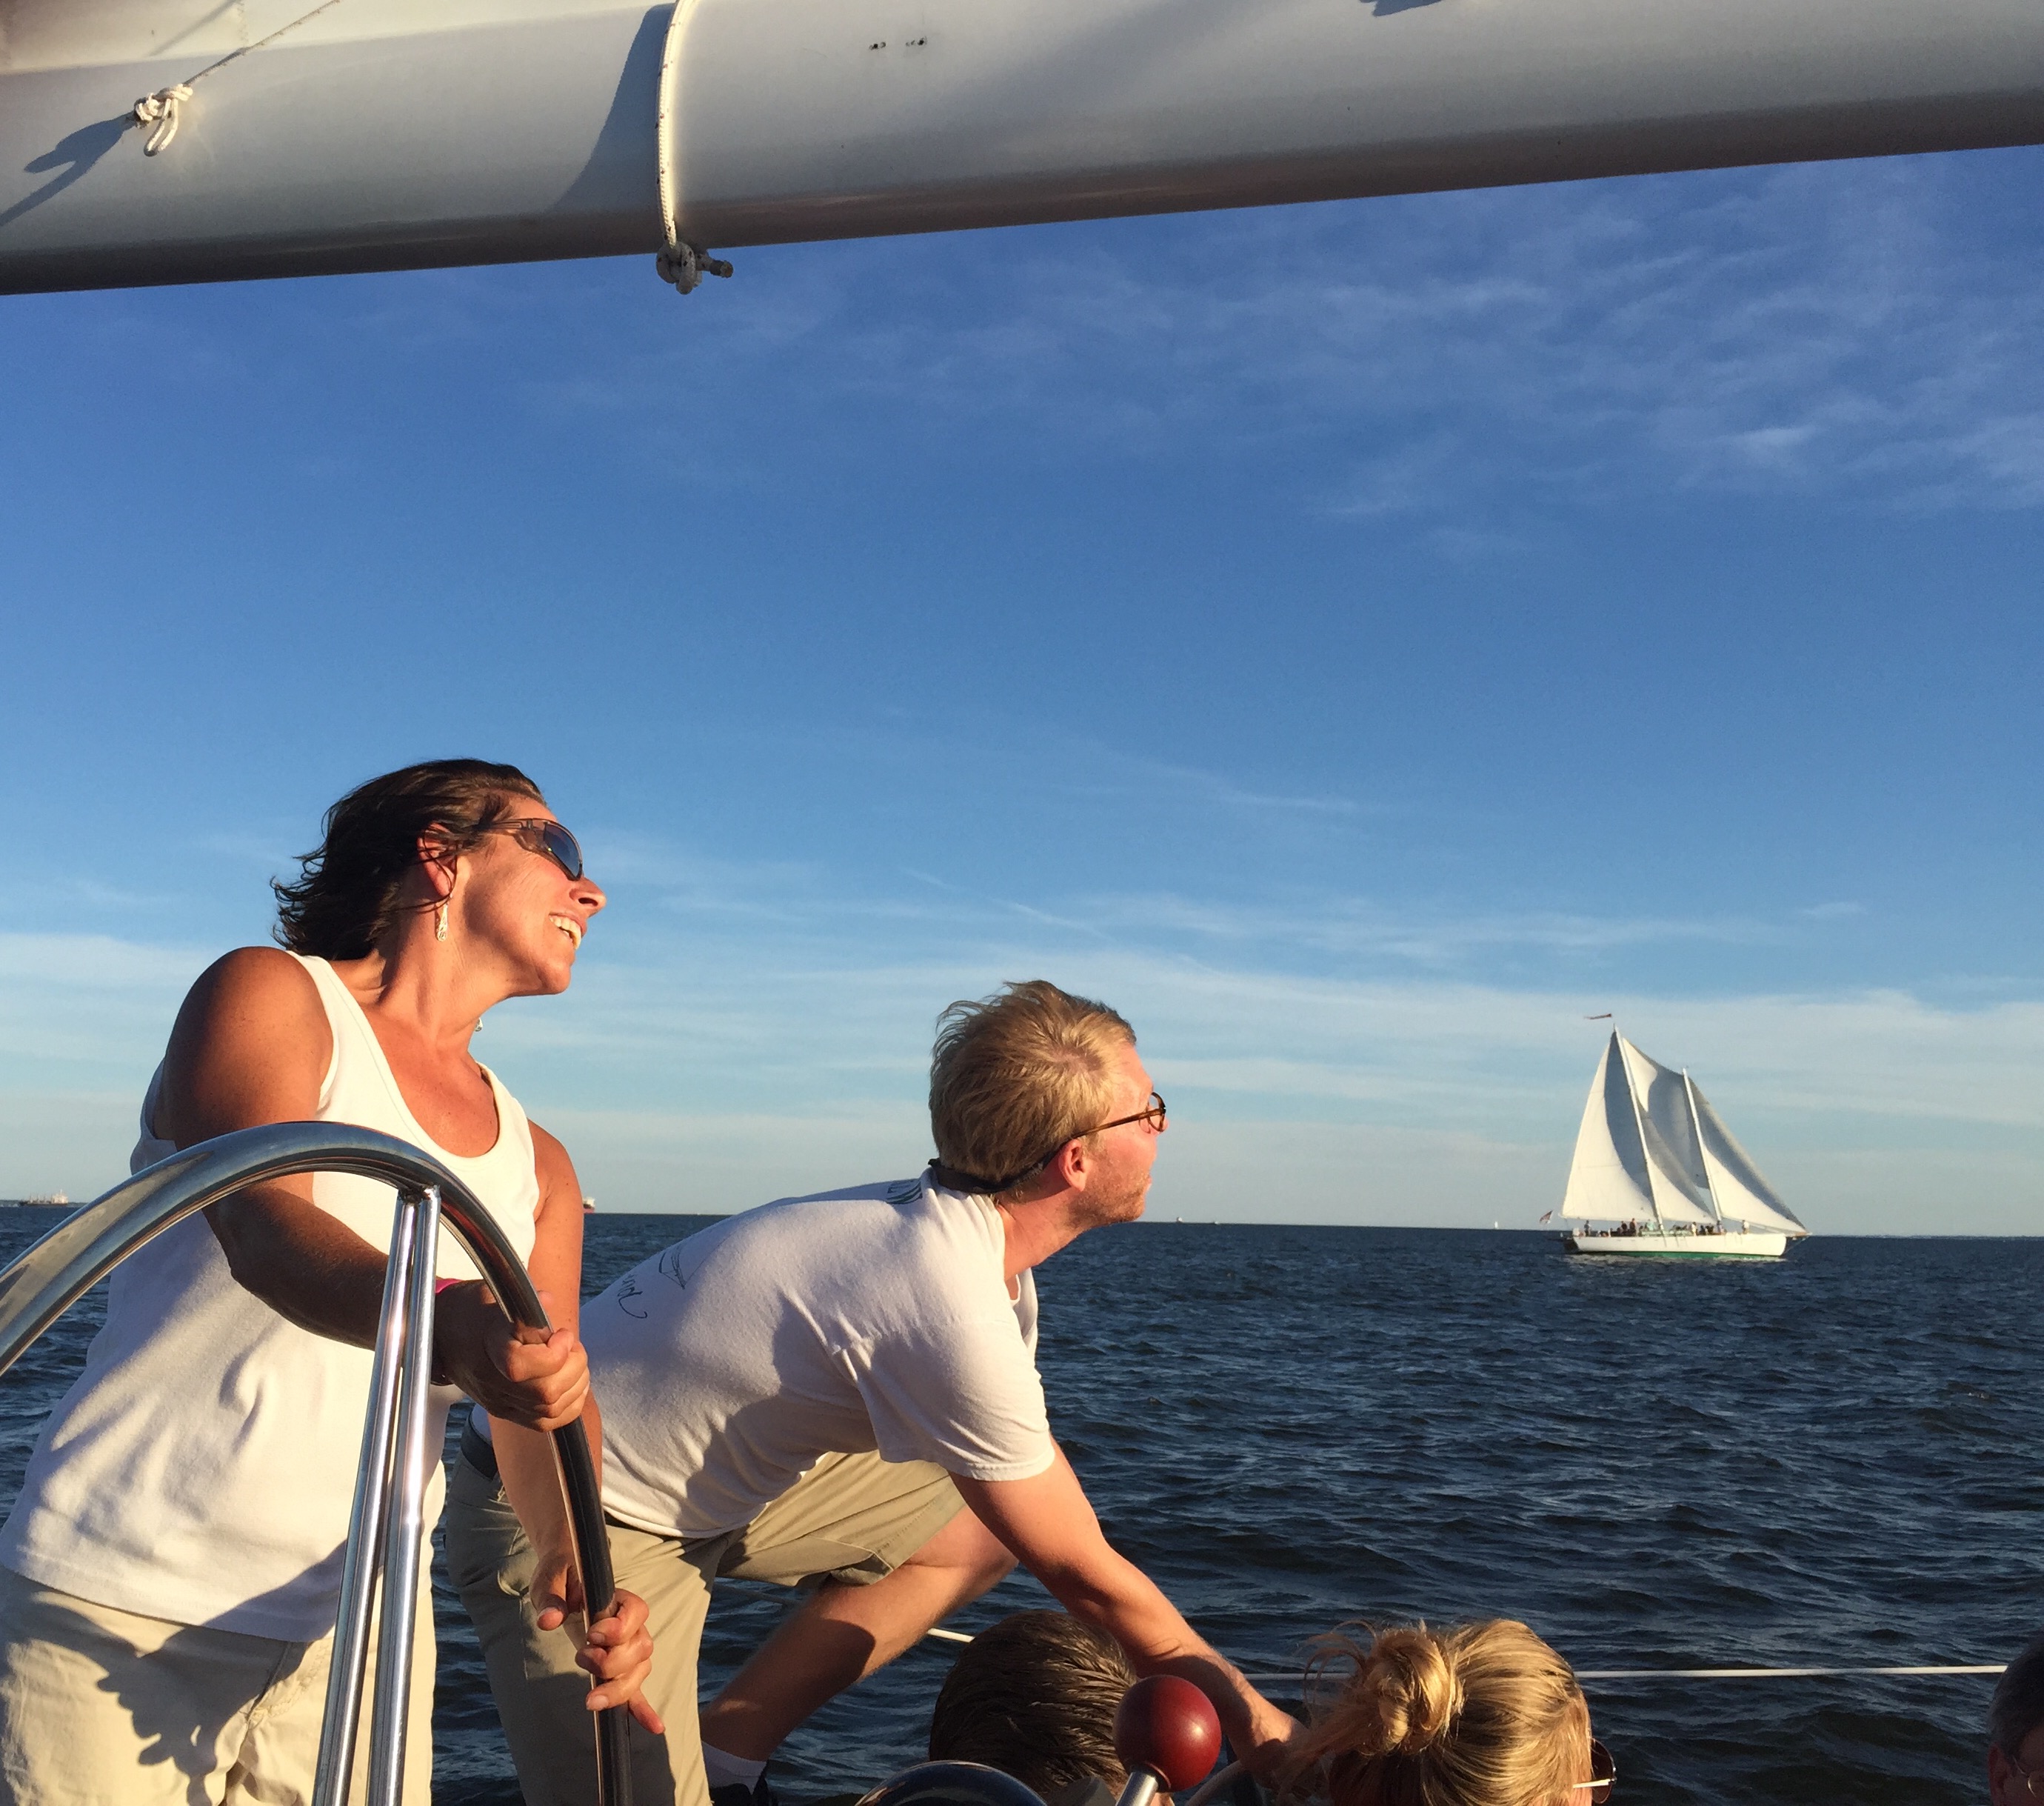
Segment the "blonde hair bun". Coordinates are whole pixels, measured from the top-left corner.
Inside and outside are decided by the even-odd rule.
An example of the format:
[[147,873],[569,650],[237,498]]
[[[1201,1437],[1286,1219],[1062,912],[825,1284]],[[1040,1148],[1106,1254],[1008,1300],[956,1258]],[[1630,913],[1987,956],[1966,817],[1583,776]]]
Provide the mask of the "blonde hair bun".
[[1357,1700],[1374,1708],[1377,1725],[1377,1748],[1384,1752],[1418,1755],[1444,1737],[1462,1708],[1465,1692],[1457,1668],[1441,1638],[1422,1624],[1387,1630],[1374,1636],[1354,1684]]
[[1423,1623],[1382,1627],[1354,1624],[1318,1639],[1305,1682],[1312,1722],[1278,1779],[1281,1792],[1294,1800],[1323,1794],[1334,1806],[1549,1806],[1569,1800],[1589,1741],[1588,1707],[1566,1661],[1523,1624],[1511,1619],[1492,1619],[1431,1628]]

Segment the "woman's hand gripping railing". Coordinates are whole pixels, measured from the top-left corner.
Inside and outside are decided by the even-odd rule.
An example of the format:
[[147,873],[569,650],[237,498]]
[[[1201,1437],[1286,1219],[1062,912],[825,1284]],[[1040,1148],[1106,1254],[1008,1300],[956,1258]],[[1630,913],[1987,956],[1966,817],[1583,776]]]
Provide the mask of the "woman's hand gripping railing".
[[[437,1454],[422,1447],[425,1388],[429,1380],[434,1234],[442,1220],[469,1252],[514,1327],[544,1333],[550,1327],[522,1263],[495,1223],[460,1180],[428,1156],[398,1139],[352,1125],[294,1122],[244,1130],[180,1150],[71,1215],[0,1274],[0,1373],[4,1373],[67,1307],[125,1258],[180,1221],[249,1185],[300,1173],[342,1172],[391,1184],[399,1195],[344,1590],[344,1623],[337,1627],[328,1730],[321,1742],[321,1793],[347,1775],[367,1646],[367,1612],[373,1576],[380,1569],[389,1582],[380,1639],[378,1704],[394,1704],[394,1715],[378,1712],[372,1723],[371,1800],[398,1799],[425,1465]],[[615,1589],[593,1460],[579,1423],[551,1433],[591,1621],[605,1615],[594,1602],[613,1600]],[[599,1713],[597,1732],[597,1806],[630,1806],[627,1708],[616,1706]],[[334,1722],[333,1699],[344,1683],[348,1696],[345,1727]],[[349,1607],[363,1615],[355,1649],[348,1650]],[[410,1554],[390,1559],[409,1536]],[[383,1554],[368,1547],[382,1530]]]

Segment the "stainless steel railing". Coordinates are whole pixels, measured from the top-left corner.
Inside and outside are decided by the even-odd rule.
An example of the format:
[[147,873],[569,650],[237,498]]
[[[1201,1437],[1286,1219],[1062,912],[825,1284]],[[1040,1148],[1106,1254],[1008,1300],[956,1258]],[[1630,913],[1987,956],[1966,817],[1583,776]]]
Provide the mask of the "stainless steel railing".
[[[248,1185],[302,1173],[340,1172],[390,1183],[398,1195],[336,1632],[314,1806],[343,1806],[353,1759],[372,1612],[380,1578],[382,1600],[367,1806],[398,1806],[403,1772],[413,1631],[427,1471],[439,1452],[425,1446],[436,1236],[443,1223],[467,1249],[515,1327],[547,1330],[547,1319],[522,1264],[498,1226],[458,1178],[416,1147],[376,1131],[344,1124],[291,1122],[238,1131],[178,1152],[72,1214],[0,1273],[0,1373],[3,1373],[67,1307],[121,1261],[179,1222]],[[552,1433],[586,1600],[594,1618],[615,1590],[593,1460],[579,1423]],[[597,1806],[631,1806],[627,1711],[614,1707],[597,1715]]]

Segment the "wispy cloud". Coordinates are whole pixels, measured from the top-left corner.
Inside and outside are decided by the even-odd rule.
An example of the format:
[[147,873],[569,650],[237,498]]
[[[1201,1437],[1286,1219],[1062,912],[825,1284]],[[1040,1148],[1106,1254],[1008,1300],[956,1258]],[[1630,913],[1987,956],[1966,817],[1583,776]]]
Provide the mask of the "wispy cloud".
[[16,996],[48,988],[125,992],[159,992],[165,988],[188,983],[210,957],[181,947],[159,945],[106,934],[75,934],[0,931],[0,997]]
[[108,934],[0,933],[0,1092],[40,1092],[53,1087],[99,1092],[127,1083],[136,1092],[159,1056],[179,999],[214,954]]
[[1751,944],[1783,940],[1788,931],[1781,925],[1743,918],[1604,918],[1548,911],[1462,916],[1449,912],[1395,910],[1348,898],[1319,899],[1290,904],[1242,904],[1169,895],[1095,898],[1088,905],[1091,920],[1132,931],[1174,933],[1223,945],[1286,947],[1351,957],[1375,957],[1428,968],[1465,965],[1480,953],[1513,948],[1572,955],[1682,942]]
[[294,849],[282,837],[240,833],[213,833],[205,836],[202,843],[208,850],[272,875],[295,875],[302,847]]
[[[1172,461],[1185,447],[1263,459],[1285,445],[1324,452],[1329,474],[1303,508],[1356,518],[1459,514],[1474,500],[1536,512],[1544,499],[1602,500],[1681,487],[1758,493],[1810,492],[1899,510],[2031,507],[2044,501],[2044,378],[2030,351],[2044,332],[2044,256],[1969,238],[1968,186],[1979,164],[1952,158],[1893,160],[1222,215],[1163,228],[1062,229],[987,241],[984,257],[917,257],[899,245],[835,248],[829,260],[782,271],[773,306],[705,322],[720,347],[713,385],[799,379],[827,392],[907,405],[928,434],[1026,418],[1023,442],[1074,455]],[[649,372],[642,368],[576,376],[577,406],[643,402]],[[699,394],[706,379],[699,358],[674,370]]]
[[1380,799],[1367,803],[1341,794],[1284,794],[1253,788],[1216,772],[1135,755],[1079,737],[1067,737],[1055,757],[1043,761],[1044,779],[1074,793],[1135,798],[1151,808],[1168,804],[1254,814],[1344,816],[1383,812],[1393,807]]
[[[569,1134],[586,1183],[617,1207],[720,1208],[915,1164],[925,1153],[920,1103],[932,1019],[944,1003],[1039,972],[1112,1002],[1136,1023],[1151,1068],[1174,1103],[1174,1196],[1186,1212],[1305,1219],[1477,1220],[1550,1203],[1605,1026],[1582,1019],[1605,1009],[1656,1056],[1691,1069],[1769,1169],[1827,1228],[2012,1225],[2044,1172],[2044,999],[1947,1008],[1902,992],[1863,989],[1683,998],[1627,988],[1498,985],[1439,975],[1363,979],[1275,969],[1247,942],[1202,960],[1128,937],[1078,937],[1010,911],[978,910],[883,957],[866,935],[813,919],[800,934],[762,939],[713,930],[615,948],[594,937],[571,993],[493,1011],[477,1046],[549,1126]],[[0,1153],[0,1187],[82,1183],[50,1166],[50,1124],[98,1125],[75,1157],[102,1180],[125,1154],[126,1115],[107,1100],[137,1097],[201,953],[99,937],[0,936],[0,1031],[13,1056],[0,1066],[0,1118],[19,1130]]]

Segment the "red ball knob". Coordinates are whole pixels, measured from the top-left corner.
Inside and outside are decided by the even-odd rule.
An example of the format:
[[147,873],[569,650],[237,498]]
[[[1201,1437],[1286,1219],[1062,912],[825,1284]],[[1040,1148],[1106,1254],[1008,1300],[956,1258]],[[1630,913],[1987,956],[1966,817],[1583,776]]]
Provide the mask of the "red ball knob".
[[1155,1771],[1168,1792],[1195,1788],[1211,1772],[1220,1748],[1221,1727],[1213,1706],[1198,1688],[1177,1676],[1158,1675],[1139,1681],[1128,1691],[1116,1713],[1114,1743],[1121,1761],[1132,1773],[1139,1767]]

